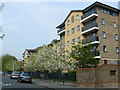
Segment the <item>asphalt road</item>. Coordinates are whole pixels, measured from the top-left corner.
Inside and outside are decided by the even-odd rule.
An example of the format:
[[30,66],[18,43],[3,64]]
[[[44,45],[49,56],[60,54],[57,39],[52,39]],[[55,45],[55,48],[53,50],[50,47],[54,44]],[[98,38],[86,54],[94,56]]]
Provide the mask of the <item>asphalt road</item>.
[[[31,89],[32,88],[34,90],[35,89],[39,89],[40,90],[41,89],[50,90],[50,89],[37,85],[36,85],[33,83],[28,83],[26,82],[20,83],[16,81],[18,80],[14,79],[10,79],[9,76],[3,75],[2,78],[2,86],[3,90],[8,89],[6,90],[10,90],[9,89],[11,90],[16,88],[16,90],[21,88],[22,90],[25,89]],[[12,89],[10,89],[11,87]]]
[[2,85],[2,86],[2,90],[120,90],[120,89],[116,88],[55,88],[57,89],[43,87],[39,85],[37,85],[33,83],[20,83],[16,81],[18,80],[14,79],[10,79],[9,76],[3,75],[2,78],[2,84],[1,83],[0,81],[0,85]]

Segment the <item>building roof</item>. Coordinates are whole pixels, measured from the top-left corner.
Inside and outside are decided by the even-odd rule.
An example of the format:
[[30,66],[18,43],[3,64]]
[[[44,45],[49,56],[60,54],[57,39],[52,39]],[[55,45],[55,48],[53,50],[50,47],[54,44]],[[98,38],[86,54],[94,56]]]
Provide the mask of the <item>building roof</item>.
[[32,52],[31,53],[38,51],[35,49],[25,49],[24,53],[23,54],[24,56],[26,50],[27,52],[28,50],[28,53]]
[[84,9],[83,12],[85,12],[92,8],[96,6],[104,7],[110,9],[114,11],[118,11],[120,9],[115,8],[105,4],[98,2],[96,2],[92,4]]
[[105,4],[98,2],[96,2],[94,3],[82,10],[71,10],[70,12],[65,19],[62,24],[59,25],[55,28],[59,28],[65,25],[65,22],[68,18],[72,12],[85,12],[96,6],[104,7],[114,11],[120,11],[119,9],[115,8]]

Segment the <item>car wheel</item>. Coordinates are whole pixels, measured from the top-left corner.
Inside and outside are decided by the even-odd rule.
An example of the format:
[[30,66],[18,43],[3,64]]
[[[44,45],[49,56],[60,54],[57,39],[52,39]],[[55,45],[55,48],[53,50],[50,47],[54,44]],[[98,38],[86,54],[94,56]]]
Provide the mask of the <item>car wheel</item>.
[[19,79],[16,81],[19,82]]
[[22,83],[22,80],[20,78],[19,82]]
[[12,77],[9,78],[12,79]]
[[29,82],[30,83],[32,83],[31,79]]

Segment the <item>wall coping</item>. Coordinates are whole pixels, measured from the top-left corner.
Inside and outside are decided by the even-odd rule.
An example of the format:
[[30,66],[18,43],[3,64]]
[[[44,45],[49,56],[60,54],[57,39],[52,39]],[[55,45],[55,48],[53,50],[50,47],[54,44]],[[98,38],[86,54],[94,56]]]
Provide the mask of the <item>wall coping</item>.
[[109,65],[113,66],[117,66],[119,64],[103,64],[95,68],[75,68],[78,69],[98,69],[104,66]]

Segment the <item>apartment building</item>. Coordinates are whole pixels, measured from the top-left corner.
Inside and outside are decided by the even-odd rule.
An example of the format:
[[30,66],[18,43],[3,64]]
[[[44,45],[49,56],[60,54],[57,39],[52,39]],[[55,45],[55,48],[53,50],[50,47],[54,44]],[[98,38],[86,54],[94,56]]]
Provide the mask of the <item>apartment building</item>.
[[120,10],[116,8],[109,6],[99,2],[96,2],[94,3],[82,10],[71,10],[71,11],[65,19],[64,22],[56,27],[58,29],[57,32],[57,33],[60,37],[61,42],[64,44],[65,50],[69,51],[71,50],[71,46],[76,44],[80,42],[84,45],[89,42],[89,45],[91,45],[95,44],[97,46],[95,47],[94,48],[95,53],[95,58],[100,61],[100,64],[117,64],[120,59]]

